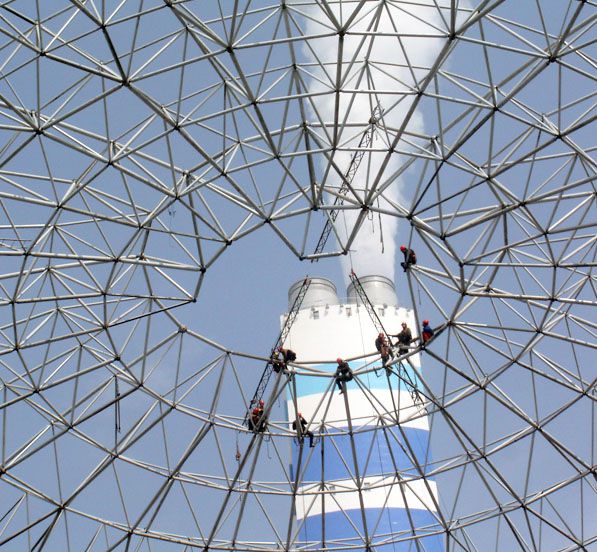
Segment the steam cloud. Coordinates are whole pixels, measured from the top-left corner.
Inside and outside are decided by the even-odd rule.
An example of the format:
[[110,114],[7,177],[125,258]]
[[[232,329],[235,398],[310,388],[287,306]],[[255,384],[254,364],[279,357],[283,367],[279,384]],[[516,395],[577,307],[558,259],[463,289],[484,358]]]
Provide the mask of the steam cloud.
[[[343,72],[338,117],[340,125],[346,119],[346,127],[339,141],[340,146],[356,146],[377,102],[384,110],[382,126],[370,147],[387,149],[395,133],[388,136],[383,128],[396,129],[400,127],[415,97],[417,85],[423,78],[442,46],[445,27],[437,7],[423,0],[412,0],[401,9],[381,1],[367,2],[344,37],[342,48]],[[351,248],[351,256],[341,258],[346,280],[352,266],[358,275],[380,274],[394,281],[398,219],[392,215],[374,213],[371,220],[365,220]],[[336,96],[333,90],[341,41],[339,34],[310,41],[311,49],[306,46],[304,52],[310,61],[325,66],[314,68],[308,91],[317,94],[312,102],[325,123],[333,122],[336,105]],[[309,10],[311,18],[306,29],[309,35],[333,32],[350,19],[357,4],[329,6],[327,14],[322,8]],[[396,212],[392,204],[402,200],[403,178],[394,176],[403,160],[394,152],[375,189],[384,191],[375,206],[390,212]],[[352,184],[361,200],[357,201],[349,191],[344,204],[359,205],[374,182],[385,156],[385,152],[376,152],[364,157]],[[342,242],[346,244],[347,232],[351,231],[359,213],[353,209],[339,214],[336,222]],[[345,172],[353,156],[353,152],[337,152],[333,159],[341,172]],[[422,115],[415,111],[406,130],[421,132],[423,127]],[[326,185],[339,187],[342,181],[336,172],[329,171]],[[380,239],[380,223],[384,240],[384,252]],[[397,148],[407,148],[402,140]],[[366,92],[376,89],[377,95]],[[351,122],[361,126],[350,127]]]

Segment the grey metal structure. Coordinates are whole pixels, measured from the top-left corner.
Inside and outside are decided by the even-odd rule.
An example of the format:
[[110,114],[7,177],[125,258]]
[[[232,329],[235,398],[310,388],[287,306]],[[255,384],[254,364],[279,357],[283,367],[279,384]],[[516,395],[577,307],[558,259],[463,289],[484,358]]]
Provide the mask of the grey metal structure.
[[[209,278],[241,247],[249,259],[260,258],[253,239],[270,236],[297,262],[282,266],[290,281],[305,273],[304,262],[317,256],[320,266],[356,249],[360,237],[387,223],[417,252],[418,265],[397,278],[399,303],[413,309],[419,327],[424,318],[443,330],[420,352],[426,371],[420,389],[429,418],[433,454],[411,476],[438,484],[441,499],[433,525],[380,535],[373,525],[356,540],[332,543],[342,550],[423,550],[425,535],[439,535],[449,550],[586,550],[596,545],[595,412],[596,289],[595,88],[595,2],[571,0],[337,0],[236,1],[138,0],[8,0],[0,5],[0,548],[8,550],[303,550],[310,546],[296,531],[295,506],[303,480],[287,470],[288,449],[296,438],[276,400],[292,389],[293,379],[280,374],[267,394],[269,432],[253,435],[243,424],[247,406],[269,352],[268,345],[238,348],[216,332],[226,322],[210,301]],[[300,351],[294,379],[330,378],[311,366],[335,359],[303,359]],[[388,440],[401,436],[400,412],[379,412]],[[237,268],[233,285],[247,285],[260,306],[266,291]],[[385,108],[375,125],[377,136],[363,149],[362,139],[377,104]],[[332,224],[336,242],[312,254],[324,224]],[[371,349],[354,379],[366,378],[378,359]],[[351,159],[363,154],[349,190],[342,188]],[[245,327],[256,344],[260,329],[247,319]],[[322,427],[319,447],[334,446]],[[319,461],[315,447],[304,461]]]

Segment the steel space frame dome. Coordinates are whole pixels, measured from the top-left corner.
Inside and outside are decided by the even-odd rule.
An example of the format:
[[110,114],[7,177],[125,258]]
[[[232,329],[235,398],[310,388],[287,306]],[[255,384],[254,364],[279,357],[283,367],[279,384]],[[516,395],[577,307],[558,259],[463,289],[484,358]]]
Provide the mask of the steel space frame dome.
[[[287,285],[313,270],[310,260],[317,256],[322,274],[339,258],[371,263],[366,251],[384,247],[384,275],[392,277],[396,266],[399,305],[408,305],[418,326],[427,317],[438,331],[432,343],[419,351],[426,370],[420,375],[434,459],[418,472],[438,483],[441,503],[434,524],[401,532],[358,531],[356,540],[333,543],[326,550],[422,550],[427,534],[440,535],[450,550],[582,550],[595,544],[595,252],[595,3],[590,1],[436,0],[273,1],[109,0],[14,1],[0,3],[0,544],[8,550],[315,550],[324,547],[301,538],[293,506],[302,476],[287,470],[288,449],[295,437],[275,399],[292,383],[284,379],[267,397],[271,408],[268,435],[254,435],[243,424],[249,399],[269,354],[269,339],[253,321],[257,308],[230,315],[219,299],[238,287],[274,321],[283,310]],[[280,251],[269,270],[289,275],[260,286],[255,275],[272,243]],[[417,251],[418,264],[406,273],[399,271],[399,242]],[[331,360],[299,357],[295,378],[321,377],[308,361]],[[401,433],[398,414],[384,412],[396,421],[383,427],[390,440]],[[331,225],[330,239],[319,254],[313,250],[325,224]],[[232,336],[233,318],[244,318],[246,338]],[[282,299],[275,307],[268,298],[276,288]],[[357,370],[356,379],[369,377],[370,366]],[[321,442],[333,446],[333,436],[321,433]],[[243,265],[226,266],[238,253]]]

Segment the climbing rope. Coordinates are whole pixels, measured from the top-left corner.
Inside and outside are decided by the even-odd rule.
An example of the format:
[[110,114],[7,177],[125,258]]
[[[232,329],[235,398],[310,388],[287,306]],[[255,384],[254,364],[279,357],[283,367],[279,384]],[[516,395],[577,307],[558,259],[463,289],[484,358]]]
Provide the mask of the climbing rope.
[[240,461],[242,457],[242,455],[240,451],[239,442],[239,433],[241,432],[237,432],[236,435],[236,449],[235,458],[238,464]]
[[[378,211],[379,224],[380,236],[381,249],[381,253],[384,254],[385,250],[384,236],[383,235],[382,216],[381,211]],[[377,199],[377,203],[378,209],[380,208],[379,197],[378,195]]]
[[[383,484],[384,489],[385,487],[385,481],[386,477],[385,472],[383,468],[383,462],[381,454],[381,448],[379,442],[379,438],[376,434],[377,432],[376,430],[374,437],[376,439],[377,449],[382,478]],[[395,540],[393,537],[392,522],[392,518],[390,510],[387,505],[388,499],[386,499],[385,508],[387,515],[389,527],[392,532],[392,546],[394,551],[396,550],[395,545]],[[391,494],[391,490],[388,491],[388,495]],[[382,431],[385,431],[385,427],[384,429],[382,425]]]
[[117,435],[121,430],[121,423],[120,400],[120,394],[118,380],[116,374],[114,375],[115,391],[115,400],[114,404],[115,408],[115,443],[117,439]]

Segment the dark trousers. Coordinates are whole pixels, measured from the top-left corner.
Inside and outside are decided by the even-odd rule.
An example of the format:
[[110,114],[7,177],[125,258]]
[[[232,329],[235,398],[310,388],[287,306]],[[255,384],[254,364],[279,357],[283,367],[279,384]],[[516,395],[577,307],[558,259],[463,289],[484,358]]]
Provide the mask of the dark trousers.
[[352,380],[353,378],[352,374],[349,375],[336,378],[336,384],[341,392],[344,388],[344,384],[347,382]]
[[301,443],[303,441],[305,436],[307,436],[309,439],[309,446],[312,447],[313,447],[314,435],[311,431],[302,431],[302,433],[299,440],[300,440]]

